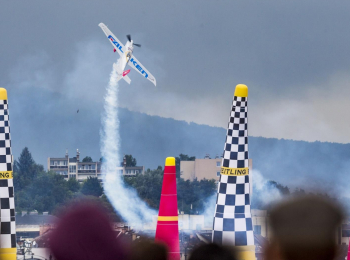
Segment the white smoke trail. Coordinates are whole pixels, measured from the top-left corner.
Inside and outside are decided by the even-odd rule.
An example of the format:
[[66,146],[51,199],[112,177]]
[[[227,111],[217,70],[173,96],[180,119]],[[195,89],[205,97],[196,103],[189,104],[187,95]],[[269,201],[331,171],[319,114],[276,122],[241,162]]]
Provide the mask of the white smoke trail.
[[104,190],[106,195],[115,209],[121,216],[125,220],[132,225],[139,227],[145,222],[152,222],[152,216],[157,215],[156,211],[149,208],[138,196],[135,190],[124,186],[121,174],[117,173],[117,168],[121,161],[119,155],[120,140],[119,131],[118,106],[118,89],[116,63],[113,65],[113,69],[110,75],[110,79],[105,97],[104,112],[102,119],[101,144],[101,153],[103,157],[102,171],[103,175]]
[[214,193],[214,194],[209,197],[208,197],[204,203],[204,209],[202,214],[204,215],[205,227],[207,227],[212,228],[214,215],[215,211],[216,202],[217,198],[217,192]]
[[262,175],[259,170],[252,170],[252,177],[253,187],[252,196],[258,196],[259,200],[265,205],[275,202],[282,199],[282,195],[281,193],[275,186],[269,185],[269,183]]

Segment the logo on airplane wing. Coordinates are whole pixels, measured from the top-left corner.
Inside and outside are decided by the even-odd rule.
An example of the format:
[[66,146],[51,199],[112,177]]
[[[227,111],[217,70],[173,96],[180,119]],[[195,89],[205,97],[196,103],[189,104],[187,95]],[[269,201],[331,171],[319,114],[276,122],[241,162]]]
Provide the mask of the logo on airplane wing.
[[121,44],[119,44],[110,34],[108,37],[119,50],[123,53],[125,53],[122,51],[122,47]]
[[136,68],[137,69],[139,70],[141,74],[145,76],[145,78],[148,78],[148,76],[147,72],[137,63],[138,62],[133,59],[135,58],[131,58],[130,63],[131,61]]

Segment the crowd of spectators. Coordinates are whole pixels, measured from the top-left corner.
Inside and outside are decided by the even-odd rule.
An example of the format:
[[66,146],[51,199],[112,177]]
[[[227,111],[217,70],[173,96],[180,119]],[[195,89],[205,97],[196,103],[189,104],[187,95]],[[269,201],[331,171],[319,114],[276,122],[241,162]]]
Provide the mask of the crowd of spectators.
[[[270,211],[270,224],[273,235],[270,242],[264,249],[264,260],[334,260],[337,254],[336,231],[344,217],[341,207],[332,201],[314,196],[305,196],[291,199],[281,202]],[[85,203],[71,208],[68,213],[64,215],[53,232],[50,239],[50,248],[54,260],[168,260],[167,249],[165,245],[147,240],[133,244],[129,244],[117,238],[111,227],[107,214],[96,204]],[[195,248],[189,255],[189,260],[237,260],[235,247],[228,245],[218,245],[209,243]]]

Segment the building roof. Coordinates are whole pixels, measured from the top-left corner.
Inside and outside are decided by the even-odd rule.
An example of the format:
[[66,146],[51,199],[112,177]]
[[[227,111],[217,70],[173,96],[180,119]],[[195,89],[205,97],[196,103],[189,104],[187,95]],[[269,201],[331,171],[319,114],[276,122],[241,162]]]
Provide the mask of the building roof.
[[22,216],[20,215],[16,215],[16,225],[35,225],[54,224],[58,219],[58,218],[54,216],[50,215],[26,215]]
[[77,158],[75,157],[71,158],[69,158],[69,162],[71,163],[72,161],[72,163],[77,162]]

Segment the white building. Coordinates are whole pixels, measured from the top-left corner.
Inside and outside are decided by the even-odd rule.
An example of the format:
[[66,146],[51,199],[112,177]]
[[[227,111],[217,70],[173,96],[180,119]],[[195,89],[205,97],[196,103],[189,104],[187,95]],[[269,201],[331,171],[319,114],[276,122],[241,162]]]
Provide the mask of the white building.
[[[56,158],[48,157],[48,170],[54,171],[59,174],[64,176],[67,181],[70,178],[75,178],[79,181],[83,181],[90,177],[96,177],[101,180],[102,179],[101,172],[101,162],[84,162],[80,161],[80,154],[78,149],[75,157],[69,158],[67,151],[65,157],[61,158]],[[116,172],[122,174],[126,176],[135,176],[138,174],[144,174],[144,166],[126,167],[126,162],[124,157],[123,166],[117,167]]]

